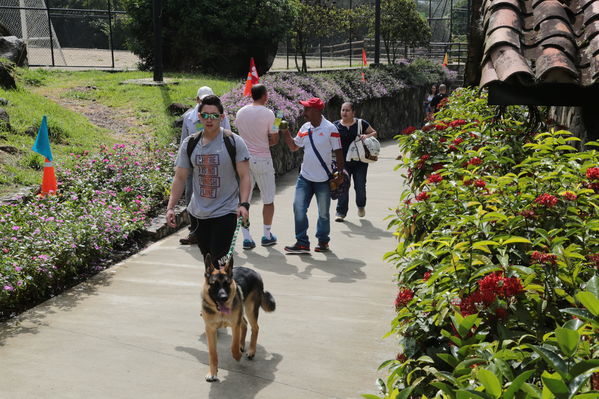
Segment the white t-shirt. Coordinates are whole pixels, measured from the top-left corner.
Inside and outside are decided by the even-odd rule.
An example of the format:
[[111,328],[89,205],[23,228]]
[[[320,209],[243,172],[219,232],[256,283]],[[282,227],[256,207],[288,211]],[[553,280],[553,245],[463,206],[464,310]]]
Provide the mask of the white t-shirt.
[[250,104],[243,107],[237,112],[235,120],[235,126],[237,127],[239,134],[244,140],[252,157],[271,158],[271,155],[269,147],[268,134],[279,133],[274,131],[273,127],[275,120],[275,115],[273,111],[262,105],[256,105]]
[[329,179],[328,175],[315,154],[308,136],[311,131],[313,141],[321,157],[331,173],[332,155],[332,151],[342,148],[341,144],[340,135],[335,125],[323,117],[319,127],[313,127],[310,122],[306,122],[300,129],[297,135],[294,139],[296,145],[304,148],[304,155],[300,173],[302,177],[313,182],[323,182]]

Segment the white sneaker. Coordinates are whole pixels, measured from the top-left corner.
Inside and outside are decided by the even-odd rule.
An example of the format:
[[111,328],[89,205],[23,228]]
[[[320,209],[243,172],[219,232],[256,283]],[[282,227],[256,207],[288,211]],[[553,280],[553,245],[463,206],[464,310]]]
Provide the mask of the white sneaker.
[[361,207],[362,208],[358,208],[358,216],[360,217],[364,217],[365,215],[365,208]]
[[335,219],[335,222],[344,222],[344,217],[339,215],[337,215]]

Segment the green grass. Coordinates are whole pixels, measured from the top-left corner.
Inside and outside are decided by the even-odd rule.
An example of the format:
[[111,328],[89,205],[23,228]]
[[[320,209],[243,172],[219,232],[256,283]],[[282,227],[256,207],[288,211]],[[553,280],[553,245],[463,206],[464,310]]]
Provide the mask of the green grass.
[[[153,77],[151,73],[137,71],[116,73],[97,71],[66,71],[35,69],[18,69],[18,90],[0,90],[0,96],[9,100],[9,105],[4,107],[9,114],[12,131],[0,128],[0,145],[14,146],[22,152],[16,155],[10,155],[0,152],[0,193],[12,191],[19,186],[40,184],[42,158],[30,150],[43,115],[47,115],[53,154],[58,166],[68,168],[68,153],[96,152],[101,144],[111,145],[118,142],[149,141],[160,146],[173,142],[180,132],[171,125],[176,118],[168,113],[167,108],[171,103],[176,102],[190,105],[194,103],[198,86],[209,85],[217,95],[222,95],[236,85],[237,81],[196,74],[165,74],[165,78],[175,79],[180,84],[158,87],[121,84],[125,80]],[[83,112],[92,112],[97,109],[103,110],[119,128],[120,134],[91,124],[86,116],[62,107],[49,98],[74,104]]]

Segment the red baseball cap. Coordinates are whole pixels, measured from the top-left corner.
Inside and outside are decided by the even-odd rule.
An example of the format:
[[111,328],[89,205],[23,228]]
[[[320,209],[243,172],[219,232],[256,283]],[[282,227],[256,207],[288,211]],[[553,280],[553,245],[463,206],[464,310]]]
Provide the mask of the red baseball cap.
[[308,108],[316,108],[320,110],[323,110],[325,106],[324,102],[319,98],[315,97],[313,97],[308,100],[304,101],[300,101],[300,104]]

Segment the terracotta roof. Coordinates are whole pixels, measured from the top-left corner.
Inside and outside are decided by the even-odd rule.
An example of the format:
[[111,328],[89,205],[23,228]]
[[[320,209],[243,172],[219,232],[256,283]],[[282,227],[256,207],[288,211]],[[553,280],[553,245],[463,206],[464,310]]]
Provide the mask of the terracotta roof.
[[599,0],[484,0],[483,5],[484,53],[482,61],[482,72],[480,85],[485,86],[500,82],[521,86],[534,86],[539,84],[552,83],[574,84],[578,86],[589,86],[599,82]]

